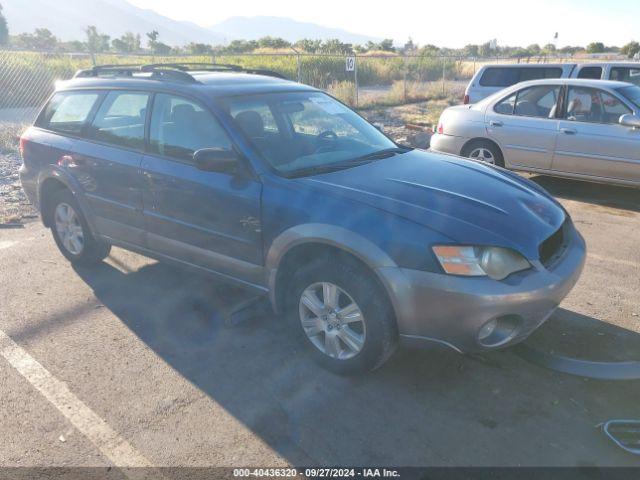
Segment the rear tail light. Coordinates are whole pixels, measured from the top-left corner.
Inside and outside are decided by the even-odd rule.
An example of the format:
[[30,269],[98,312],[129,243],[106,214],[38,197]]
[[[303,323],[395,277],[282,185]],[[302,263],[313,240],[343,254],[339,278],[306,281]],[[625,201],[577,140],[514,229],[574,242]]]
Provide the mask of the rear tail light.
[[440,121],[437,126],[437,132],[438,134],[442,134],[444,133],[443,129],[443,125]]
[[463,104],[465,104],[465,105],[470,103],[470,98],[468,94],[465,94],[463,100]]
[[25,155],[24,154],[25,148],[27,143],[27,139],[23,136],[21,136],[19,142],[19,151],[21,156]]

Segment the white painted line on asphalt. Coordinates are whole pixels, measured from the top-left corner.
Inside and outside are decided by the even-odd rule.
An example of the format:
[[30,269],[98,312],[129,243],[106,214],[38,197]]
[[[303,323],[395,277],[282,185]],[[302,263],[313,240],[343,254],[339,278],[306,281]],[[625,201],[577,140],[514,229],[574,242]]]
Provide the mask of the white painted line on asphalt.
[[620,259],[613,258],[608,256],[603,256],[595,254],[588,253],[588,257],[605,262],[610,262],[632,267],[636,267],[636,268],[640,267],[640,263],[632,261]]
[[[0,354],[53,405],[117,467],[150,467],[151,463],[113,430],[109,425],[71,392],[65,383],[57,379],[26,351],[16,343],[4,332],[0,329]],[[123,469],[123,473],[130,478],[159,478],[160,474],[144,469]]]
[[17,241],[12,241],[6,240],[4,241],[0,241],[0,250],[12,247],[18,243]]

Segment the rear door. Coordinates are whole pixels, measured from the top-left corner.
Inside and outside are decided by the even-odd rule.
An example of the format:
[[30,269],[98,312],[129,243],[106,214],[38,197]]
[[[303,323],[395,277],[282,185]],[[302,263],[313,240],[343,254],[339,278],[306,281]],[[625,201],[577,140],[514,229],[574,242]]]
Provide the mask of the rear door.
[[75,143],[71,170],[81,185],[95,217],[95,224],[99,233],[114,239],[139,245],[144,243],[144,223],[142,215],[142,178],[140,170],[144,146],[144,135],[147,107],[150,96],[149,92],[137,91],[115,90],[106,94],[91,124],[85,134],[86,138]]
[[485,118],[487,134],[499,144],[503,152],[507,166],[514,167],[524,167],[538,169],[550,169],[557,135],[557,127],[558,121],[554,116],[561,89],[560,85],[540,85],[522,89],[498,101],[488,107]]
[[205,148],[233,148],[232,142],[215,116],[199,102],[181,96],[157,93],[154,98],[149,133],[149,148],[142,165],[145,180],[144,201],[144,212],[147,228],[147,246],[165,255],[255,284],[262,282],[262,242],[260,216],[261,183],[249,174],[241,172],[234,174],[198,170],[193,161],[193,152]]
[[586,175],[607,179],[621,179],[640,182],[640,130],[620,125],[617,121],[622,114],[632,113],[631,109],[612,93],[599,89],[574,86],[569,86],[566,98],[566,111],[559,123],[559,133],[553,161],[553,169],[562,172]]

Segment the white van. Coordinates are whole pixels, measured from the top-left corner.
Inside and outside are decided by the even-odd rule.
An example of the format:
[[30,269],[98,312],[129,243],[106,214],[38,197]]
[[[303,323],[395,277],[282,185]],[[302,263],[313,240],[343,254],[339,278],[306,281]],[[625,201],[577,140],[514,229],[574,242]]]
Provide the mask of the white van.
[[615,80],[640,85],[640,62],[615,63],[611,62],[600,63],[568,64],[504,64],[484,65],[475,74],[466,88],[463,104],[475,103],[502,89],[523,81],[551,78],[573,78]]

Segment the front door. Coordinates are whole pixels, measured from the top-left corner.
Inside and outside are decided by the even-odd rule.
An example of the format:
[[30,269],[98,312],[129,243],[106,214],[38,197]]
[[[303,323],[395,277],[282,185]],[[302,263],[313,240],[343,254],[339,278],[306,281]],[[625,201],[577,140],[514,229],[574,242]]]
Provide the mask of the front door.
[[621,115],[633,112],[628,107],[612,94],[601,89],[570,86],[567,93],[566,112],[563,119],[559,123],[559,133],[553,163],[553,169],[560,172],[585,175],[607,179],[620,179],[640,182],[640,130],[620,125],[618,122]]
[[550,168],[557,135],[557,128],[558,120],[554,118],[561,87],[557,85],[542,85],[522,89],[503,99],[487,110],[485,121],[488,136],[496,141],[501,146],[507,167],[521,167],[546,170]]
[[218,121],[205,107],[192,100],[169,94],[156,94],[154,99],[149,134],[149,153],[144,156],[142,167],[145,183],[143,202],[147,233],[147,245],[150,249],[171,257],[253,284],[260,284],[263,278],[262,241],[260,218],[261,183],[240,168],[236,174],[204,171],[197,168],[193,161],[193,152],[205,148],[233,148],[230,140]]

